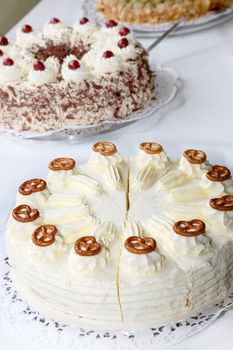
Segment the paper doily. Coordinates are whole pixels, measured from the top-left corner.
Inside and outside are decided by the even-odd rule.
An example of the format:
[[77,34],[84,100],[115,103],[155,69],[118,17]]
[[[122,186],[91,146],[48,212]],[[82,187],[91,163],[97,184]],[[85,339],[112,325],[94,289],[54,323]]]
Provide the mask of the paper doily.
[[[184,321],[159,327],[142,329],[132,332],[108,331],[99,331],[91,329],[84,329],[59,323],[42,315],[37,311],[31,308],[27,304],[16,291],[10,277],[10,267],[8,257],[5,256],[3,239],[0,239],[0,279],[0,283],[1,327],[6,334],[24,345],[30,345],[32,349],[39,343],[41,348],[61,350],[67,349],[71,350],[82,349],[111,349],[124,350],[145,348],[149,350],[155,349],[155,345],[174,345],[191,336],[205,329],[215,322],[215,320],[225,313],[229,309],[233,308],[233,291],[220,303],[200,313],[196,316],[188,319]],[[3,237],[3,232],[0,232],[0,236]]]
[[[131,114],[127,119],[115,121],[108,121],[93,125],[77,126],[67,129],[66,128],[59,130],[38,134],[22,133],[7,129],[0,125],[0,131],[10,134],[16,137],[22,138],[26,138],[46,140],[56,140],[73,139],[78,137],[95,135],[101,133],[123,127],[124,126],[140,119],[148,117],[155,113],[161,108],[172,101],[176,94],[178,88],[177,84],[178,80],[178,74],[174,69],[170,68],[165,68],[151,64],[153,71],[156,86],[154,96],[152,100],[143,108]],[[157,117],[156,113],[155,115],[155,119]]]
[[[215,12],[211,12],[206,15],[199,18],[187,21],[171,35],[185,34],[201,30],[210,28],[226,21],[233,17],[233,5],[227,9],[223,11]],[[165,23],[153,25],[147,24],[133,24],[125,23],[135,32],[136,36],[143,38],[144,37],[154,37],[161,34],[170,28],[171,23]],[[94,20],[98,23],[102,25],[105,21],[101,16],[96,10],[97,4],[97,0],[85,0],[83,4],[84,15],[89,18]]]

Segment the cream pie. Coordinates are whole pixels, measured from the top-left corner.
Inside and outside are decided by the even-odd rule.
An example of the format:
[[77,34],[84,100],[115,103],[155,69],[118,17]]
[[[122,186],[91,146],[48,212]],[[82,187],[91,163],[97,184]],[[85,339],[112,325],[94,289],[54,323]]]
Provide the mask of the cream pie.
[[0,126],[5,129],[24,134],[34,134],[50,132],[82,125],[92,125],[107,121],[115,121],[128,118],[131,113],[140,109],[150,102],[154,95],[154,77],[148,61],[148,54],[129,29],[112,20],[107,21],[102,27],[85,17],[76,22],[71,28],[67,26],[57,18],[52,18],[44,27],[43,33],[36,33],[30,24],[18,29],[15,43],[10,43],[6,37],[0,37]]
[[97,2],[97,10],[100,15],[105,18],[113,18],[120,21],[132,24],[158,24],[177,20],[182,16],[189,20],[194,19],[214,11],[223,11],[232,5],[232,0],[139,0],[99,0]]
[[133,329],[183,320],[222,300],[230,290],[233,277],[233,183],[230,170],[222,165],[211,165],[203,151],[190,149],[185,151],[179,160],[170,159],[161,145],[153,142],[143,142],[138,149],[138,153],[127,158],[120,155],[115,145],[110,142],[99,142],[94,145],[89,160],[83,165],[70,158],[62,157],[50,161],[47,179],[30,179],[20,185],[15,206],[12,211],[7,226],[7,248],[11,265],[11,275],[17,289],[29,304],[42,313],[64,323],[110,329]]

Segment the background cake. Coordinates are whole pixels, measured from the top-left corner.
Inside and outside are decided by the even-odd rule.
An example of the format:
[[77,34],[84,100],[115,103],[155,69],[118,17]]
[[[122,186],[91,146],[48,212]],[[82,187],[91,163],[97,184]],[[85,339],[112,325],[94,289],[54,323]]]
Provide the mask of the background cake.
[[131,0],[127,1],[123,0],[98,0],[97,5],[97,11],[105,18],[113,18],[120,21],[135,24],[144,24],[142,23],[155,24],[178,20],[179,16],[183,16],[188,20],[196,18],[205,15],[211,11],[217,11],[224,10],[232,4],[232,0],[159,0]]
[[233,183],[230,170],[222,165],[210,165],[203,151],[190,149],[185,151],[179,160],[175,161],[168,158],[161,145],[150,142],[141,143],[138,154],[129,158],[123,158],[111,142],[99,142],[93,146],[93,150],[87,163],[81,166],[69,158],[54,159],[49,165],[49,173],[46,181],[39,179],[32,179],[20,185],[16,203],[7,226],[7,245],[13,281],[21,295],[38,311],[68,324],[93,325],[97,328],[133,329],[144,326],[154,326],[185,319],[222,300],[228,293],[232,284],[233,262]]
[[110,121],[128,118],[131,113],[145,106],[154,97],[154,78],[149,66],[147,53],[127,27],[120,26],[114,21],[110,20],[102,27],[98,27],[95,23],[84,18],[76,22],[72,28],[68,27],[57,18],[53,18],[50,22],[46,24],[42,34],[37,34],[30,25],[25,25],[18,30],[15,43],[9,43],[7,38],[3,37],[0,40],[0,126],[16,131],[28,133],[40,133],[67,128],[79,125],[89,125],[98,124],[104,121]]

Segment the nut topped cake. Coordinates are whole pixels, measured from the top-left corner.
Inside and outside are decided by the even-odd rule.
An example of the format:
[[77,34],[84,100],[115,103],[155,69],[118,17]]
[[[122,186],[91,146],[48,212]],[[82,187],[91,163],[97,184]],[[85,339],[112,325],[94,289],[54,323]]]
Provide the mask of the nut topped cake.
[[132,24],[153,24],[164,23],[177,20],[182,16],[188,20],[200,17],[205,15],[212,11],[222,11],[232,5],[232,0],[139,0],[97,0],[97,11],[105,18],[113,18],[120,21]]
[[7,248],[11,265],[11,274],[17,289],[29,304],[43,314],[67,324],[92,325],[96,328],[132,330],[141,327],[161,325],[186,319],[221,301],[230,292],[233,276],[233,183],[230,170],[222,165],[211,165],[207,160],[207,156],[203,150],[186,149],[179,160],[169,159],[162,145],[152,142],[144,142],[139,145],[137,154],[126,158],[120,155],[115,145],[110,142],[99,142],[94,145],[88,163],[81,165],[72,158],[63,157],[52,160],[49,165],[49,172],[46,180],[36,178],[25,181],[19,188],[16,201],[7,225]]
[[37,34],[29,24],[25,25],[17,31],[15,43],[10,43],[6,37],[0,38],[0,126],[6,129],[21,133],[30,134],[42,133],[85,125],[93,125],[108,121],[127,119],[131,113],[140,109],[149,103],[154,96],[154,78],[148,62],[148,55],[146,51],[136,39],[128,27],[122,26],[112,20],[107,21],[102,27],[84,17],[76,22],[72,28],[67,26],[57,18],[53,18],[44,27],[43,33]]

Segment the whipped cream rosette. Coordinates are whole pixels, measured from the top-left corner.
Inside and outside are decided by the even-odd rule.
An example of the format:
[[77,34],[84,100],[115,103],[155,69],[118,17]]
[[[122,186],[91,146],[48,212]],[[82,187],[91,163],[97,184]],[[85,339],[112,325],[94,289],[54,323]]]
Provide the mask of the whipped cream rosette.
[[46,181],[38,178],[28,180],[20,185],[15,206],[12,211],[7,226],[7,248],[10,260],[12,277],[18,289],[29,303],[47,315],[70,324],[93,325],[97,328],[133,329],[146,326],[160,325],[185,319],[220,301],[229,291],[233,278],[233,203],[231,171],[223,165],[212,165],[207,162],[207,156],[202,150],[187,149],[178,161],[169,159],[160,143],[144,142],[139,145],[137,154],[128,158],[122,157],[114,143],[101,141],[94,144],[87,164],[81,164],[72,158],[62,157],[52,160],[49,165],[49,173]]

